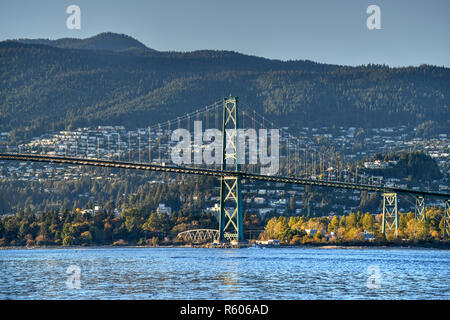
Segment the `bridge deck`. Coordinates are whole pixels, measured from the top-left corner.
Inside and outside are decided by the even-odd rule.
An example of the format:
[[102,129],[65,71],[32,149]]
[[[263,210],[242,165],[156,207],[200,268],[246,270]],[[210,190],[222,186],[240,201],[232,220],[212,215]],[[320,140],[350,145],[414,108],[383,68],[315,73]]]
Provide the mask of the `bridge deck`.
[[183,174],[188,174],[210,176],[220,177],[227,176],[239,176],[244,179],[274,182],[278,182],[334,188],[381,192],[393,192],[413,195],[418,196],[437,197],[439,198],[450,199],[450,194],[431,191],[423,191],[375,185],[362,184],[343,182],[289,177],[262,175],[238,171],[232,171],[201,168],[193,168],[176,166],[141,163],[118,161],[83,158],[77,158],[57,156],[18,154],[6,153],[8,154],[0,154],[0,160],[19,161],[44,162],[64,164],[71,164],[85,166],[91,166],[115,168],[141,170]]

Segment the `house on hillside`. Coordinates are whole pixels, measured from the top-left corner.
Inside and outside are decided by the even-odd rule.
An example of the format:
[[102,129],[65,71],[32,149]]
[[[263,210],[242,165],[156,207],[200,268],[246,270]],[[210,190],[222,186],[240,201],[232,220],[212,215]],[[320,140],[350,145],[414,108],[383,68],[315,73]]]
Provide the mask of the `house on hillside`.
[[171,216],[172,212],[172,208],[165,205],[164,203],[160,203],[157,208],[156,211],[158,214],[163,213],[167,214],[167,215]]

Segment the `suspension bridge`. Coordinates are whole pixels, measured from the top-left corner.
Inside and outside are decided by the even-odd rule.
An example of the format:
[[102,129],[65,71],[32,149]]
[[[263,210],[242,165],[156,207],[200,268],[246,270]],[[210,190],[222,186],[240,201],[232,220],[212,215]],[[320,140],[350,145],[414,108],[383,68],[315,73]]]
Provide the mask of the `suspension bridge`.
[[[255,136],[248,135],[248,144],[245,139],[241,139],[239,130],[245,128],[258,129],[271,135],[270,129],[277,129],[275,124],[249,107],[238,108],[238,98],[230,97],[177,118],[129,133],[118,130],[106,135],[89,135],[89,131],[79,132],[66,139],[64,143],[54,146],[48,141],[43,141],[20,145],[18,152],[0,152],[0,160],[40,162],[150,171],[190,175],[197,175],[218,177],[220,184],[220,210],[218,230],[199,229],[187,231],[179,236],[184,239],[230,241],[239,242],[244,240],[242,199],[242,180],[295,184],[340,189],[348,189],[383,193],[382,233],[398,232],[398,195],[415,197],[415,219],[422,221],[426,220],[425,198],[435,198],[442,199],[443,207],[443,237],[447,238],[450,233],[450,194],[425,190],[416,190],[385,185],[380,178],[370,176],[345,160],[343,156],[335,152],[326,152],[308,146],[307,138],[294,136],[285,128],[280,129],[281,145],[278,159],[280,163],[277,173],[262,173],[263,166],[255,161],[252,145],[258,145]],[[195,158],[209,147],[203,144],[203,129],[215,129],[221,132],[221,141],[212,141],[219,144],[219,154],[209,149],[217,161],[207,164],[201,161],[176,164],[171,161],[171,155],[179,142],[172,139],[173,130],[183,128],[193,135],[193,148],[179,148],[178,152],[190,159]],[[270,145],[264,153],[275,152],[274,146]],[[249,158],[248,163],[239,160]],[[221,119],[222,129],[218,130]]]

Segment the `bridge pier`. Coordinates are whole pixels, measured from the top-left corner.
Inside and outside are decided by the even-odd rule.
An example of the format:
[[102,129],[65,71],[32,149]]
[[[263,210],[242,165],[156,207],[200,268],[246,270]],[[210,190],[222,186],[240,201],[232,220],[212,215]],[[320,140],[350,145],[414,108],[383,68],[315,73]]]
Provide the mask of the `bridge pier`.
[[243,221],[241,193],[241,181],[240,177],[222,177],[221,180],[220,209],[219,232],[219,241],[229,240],[230,241],[243,241]]
[[383,193],[383,204],[382,227],[382,233],[385,237],[388,231],[395,230],[395,234],[398,235],[398,218],[397,193],[392,192],[388,193]]
[[418,196],[416,197],[415,212],[415,219],[418,221],[425,221],[426,219],[425,205],[424,198],[423,196]]

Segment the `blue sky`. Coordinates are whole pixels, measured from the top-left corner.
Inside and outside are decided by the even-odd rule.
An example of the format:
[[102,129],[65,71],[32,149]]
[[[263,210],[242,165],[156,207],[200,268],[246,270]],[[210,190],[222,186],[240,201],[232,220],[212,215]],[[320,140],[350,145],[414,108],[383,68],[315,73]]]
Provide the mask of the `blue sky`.
[[[0,5],[0,40],[19,38],[44,38],[55,39],[63,37],[85,38],[106,31],[128,34],[150,47],[162,51],[190,51],[202,49],[215,49],[232,50],[247,54],[285,60],[306,59],[320,62],[347,65],[356,65],[372,63],[387,64],[391,66],[404,66],[426,64],[450,67],[450,1],[446,0],[279,0],[152,0],[109,1],[59,0],[40,1],[29,0],[1,0]],[[81,9],[81,30],[69,30],[66,26],[66,7],[76,3]],[[368,5],[379,5],[381,12],[381,30],[369,30],[366,25]]]

